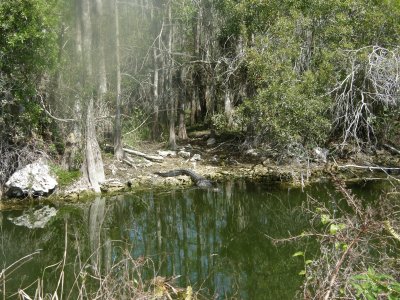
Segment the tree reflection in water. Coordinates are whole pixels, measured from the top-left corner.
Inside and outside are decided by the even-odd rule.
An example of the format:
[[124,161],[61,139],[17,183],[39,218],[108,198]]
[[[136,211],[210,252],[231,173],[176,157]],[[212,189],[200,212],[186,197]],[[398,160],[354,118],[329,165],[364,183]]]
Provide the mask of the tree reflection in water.
[[[237,297],[244,299],[277,299],[292,298],[301,281],[301,277],[297,275],[302,267],[301,262],[292,258],[292,254],[297,250],[293,245],[274,246],[265,234],[276,237],[285,237],[289,234],[300,234],[308,225],[307,220],[302,216],[300,206],[307,195],[298,190],[281,189],[244,182],[229,182],[220,186],[219,191],[198,189],[176,190],[166,193],[151,193],[142,196],[141,201],[148,206],[139,210],[135,208],[136,201],[129,195],[114,204],[110,227],[119,229],[121,238],[125,231],[129,231],[129,242],[134,257],[145,256],[151,257],[157,267],[158,274],[165,276],[180,275],[178,283],[182,286],[192,285],[210,295],[216,295],[220,298]],[[123,203],[124,209],[119,208]]]
[[[15,241],[7,240],[7,249],[18,249],[17,243],[25,244],[20,240],[27,239],[35,247],[44,249],[39,261],[30,262],[39,268],[34,271],[28,268],[20,271],[34,279],[45,267],[60,259],[63,252],[64,221],[68,224],[68,262],[66,272],[69,279],[65,283],[65,290],[74,284],[74,277],[87,263],[95,276],[105,274],[128,253],[134,258],[148,258],[152,261],[142,271],[142,277],[149,280],[155,276],[171,276],[178,275],[177,284],[183,287],[190,285],[204,294],[221,299],[229,298],[252,299],[293,299],[302,279],[298,274],[303,267],[301,261],[292,257],[293,253],[307,246],[296,244],[273,245],[265,234],[278,238],[301,233],[309,226],[308,220],[301,214],[301,204],[306,198],[306,193],[297,188],[292,190],[269,185],[240,181],[221,184],[217,190],[196,188],[166,192],[151,191],[108,198],[97,197],[91,204],[61,207],[57,218],[44,230],[30,231],[26,229],[16,228],[3,219],[3,240],[14,231],[18,231],[18,237]],[[319,198],[329,196],[325,186],[314,186],[306,192],[317,193]],[[7,260],[25,255],[33,247],[25,246],[12,255],[4,254]],[[90,281],[86,288],[90,290]]]

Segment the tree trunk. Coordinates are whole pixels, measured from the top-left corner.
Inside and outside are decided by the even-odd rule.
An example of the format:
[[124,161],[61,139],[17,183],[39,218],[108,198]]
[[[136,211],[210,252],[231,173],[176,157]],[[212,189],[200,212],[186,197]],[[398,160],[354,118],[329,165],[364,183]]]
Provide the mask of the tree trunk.
[[75,18],[76,16],[75,25],[75,47],[76,55],[77,59],[81,62],[82,56],[82,33],[81,14],[81,0],[75,0]]
[[225,92],[224,103],[224,110],[225,116],[227,120],[228,124],[228,128],[231,128],[233,124],[233,111],[231,97],[231,92],[229,88],[228,84],[227,84]]
[[86,124],[86,142],[85,157],[85,161],[83,165],[83,174],[87,179],[90,185],[95,192],[100,192],[100,184],[105,181],[105,177],[103,163],[100,148],[96,138],[95,121],[93,109],[93,98],[91,98],[87,109]]
[[183,97],[179,97],[178,104],[179,123],[178,132],[178,138],[181,140],[187,140],[188,138],[185,121],[185,104],[183,99],[181,98]]
[[153,51],[154,70],[153,77],[153,115],[152,134],[152,138],[154,141],[159,139],[160,134],[159,129],[158,123],[159,121],[159,95],[158,91],[159,85],[159,78],[158,63],[158,59],[157,50],[154,46]]
[[[199,81],[200,83],[199,76],[199,69],[197,65],[194,65],[192,72],[192,98],[190,103],[191,105],[191,110],[190,123],[192,127],[197,123],[199,114],[199,100],[200,94],[199,90],[200,88]],[[202,5],[199,5],[196,18],[196,22],[194,30],[194,56],[196,60],[201,59],[200,54],[201,41],[201,37],[202,15],[203,15],[202,10]]]
[[[80,168],[82,162],[78,162],[78,157],[82,150],[81,144],[82,140],[82,127],[80,122],[81,121],[77,120],[73,123],[73,127],[67,138],[67,141],[62,163],[63,167],[68,170],[76,170]],[[82,9],[80,4],[82,4],[80,0],[75,0],[75,18],[76,16],[75,25],[75,55],[78,62],[78,66],[82,66],[83,50],[82,42],[82,38],[83,32],[82,33],[81,14]],[[82,115],[82,107],[80,99],[77,98],[73,106],[73,113],[75,117],[79,120]],[[78,83],[77,90],[82,91],[83,69],[80,70],[81,77]],[[80,98],[80,95],[76,97]]]
[[198,75],[198,80],[196,84],[198,85],[198,116],[197,118],[199,122],[204,122],[207,111],[206,98],[205,91],[206,93],[206,88],[203,82],[205,81],[205,75],[203,70],[201,70],[199,76]]
[[92,27],[90,13],[90,0],[82,0],[81,3],[82,7],[81,8],[81,18],[82,44],[82,64],[84,69],[83,78],[84,88],[89,88],[92,84],[92,77],[93,73],[92,64]]
[[[94,70],[94,78],[96,86],[96,104],[98,115],[104,116],[111,115],[107,104],[104,99],[105,95],[107,92],[107,78],[105,54],[105,26],[104,7],[103,0],[94,0],[94,8],[92,12],[93,42],[93,53],[94,59],[91,59],[96,62],[93,66]],[[104,141],[106,136],[110,133],[108,120],[103,120],[97,124],[97,132],[100,140]]]
[[90,15],[90,0],[82,0],[81,15],[82,42],[83,48],[82,47],[83,76],[83,90],[88,92],[82,94],[80,99],[85,99],[89,98],[86,110],[86,120],[85,124],[86,136],[84,156],[84,162],[82,168],[83,173],[92,188],[96,192],[100,192],[100,183],[105,180],[104,169],[99,145],[97,141],[95,126],[93,90],[93,80],[92,57],[92,27]]
[[178,115],[178,123],[179,121],[178,130],[178,138],[181,140],[187,140],[188,138],[186,128],[185,112],[186,96],[186,90],[184,84],[183,84],[185,76],[186,73],[184,68],[181,68],[179,73],[178,80],[177,89],[178,89],[177,93],[178,97],[178,105],[177,109]]
[[[216,109],[216,99],[215,95],[216,85],[215,77],[216,79],[215,64],[209,63],[205,67],[205,80],[206,84],[205,99],[208,119],[209,121],[214,114]],[[214,17],[214,10],[211,3],[211,6],[205,14],[207,18],[206,22],[204,35],[205,53],[205,60],[208,62],[213,61],[213,41],[215,37],[214,34],[213,21]]]
[[122,142],[121,125],[121,74],[120,70],[119,37],[119,22],[118,5],[117,0],[113,0],[115,1],[115,23],[116,39],[115,43],[116,49],[115,48],[116,56],[116,70],[117,76],[116,91],[117,95],[116,102],[116,110],[114,130],[114,155],[117,160],[122,160],[123,158]]
[[[176,114],[175,95],[173,85],[174,59],[170,59],[168,76],[169,92],[169,149],[175,150],[177,147],[176,143],[175,122]],[[169,55],[172,56],[173,50],[173,40],[174,28],[172,23],[172,19],[171,4],[169,4],[168,9],[168,20],[169,28],[168,43],[168,47]]]
[[172,96],[170,100],[169,111],[170,111],[169,118],[169,148],[172,150],[176,150],[177,146],[176,142],[175,123],[175,101],[173,97]]
[[197,110],[197,103],[198,93],[197,89],[198,87],[194,84],[193,83],[192,95],[190,104],[191,109],[190,113],[190,125],[193,126],[196,124]]
[[96,45],[96,49],[95,49],[97,60],[96,58],[97,83],[98,101],[102,102],[104,96],[107,91],[107,80],[105,59],[104,46],[104,41],[105,35],[103,32],[102,28],[104,25],[103,9],[103,5],[102,0],[95,0],[96,13],[94,17],[96,21],[94,24],[96,26],[95,31],[96,31],[94,36]]

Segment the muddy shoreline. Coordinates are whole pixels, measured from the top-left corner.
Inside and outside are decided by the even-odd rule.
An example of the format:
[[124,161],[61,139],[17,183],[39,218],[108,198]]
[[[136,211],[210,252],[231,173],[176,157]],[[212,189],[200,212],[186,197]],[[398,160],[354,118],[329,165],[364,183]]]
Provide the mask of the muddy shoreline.
[[[282,183],[297,186],[306,185],[318,181],[326,179],[333,166],[323,163],[291,164],[279,165],[272,163],[259,162],[228,158],[226,163],[223,162],[216,165],[214,161],[204,156],[198,161],[190,161],[190,159],[177,156],[175,157],[165,157],[164,161],[160,163],[153,163],[137,161],[136,167],[131,167],[112,159],[105,161],[106,176],[107,180],[102,186],[102,194],[111,194],[115,193],[128,192],[136,190],[153,188],[164,189],[195,186],[189,176],[166,177],[161,177],[155,174],[155,172],[167,172],[176,169],[189,169],[210,180],[216,184],[221,182],[240,179],[251,180],[256,180],[271,184]],[[93,193],[77,185],[58,190],[57,197],[70,199]]]
[[[185,151],[191,155],[188,157],[178,154],[180,150],[166,154],[161,162],[153,162],[141,157],[131,157],[129,165],[126,161],[116,161],[110,153],[103,153],[106,181],[102,186],[102,195],[109,195],[127,193],[137,190],[156,188],[160,189],[179,188],[193,186],[192,180],[187,176],[168,177],[164,178],[153,173],[158,172],[164,172],[176,169],[189,169],[216,183],[240,179],[261,181],[267,184],[284,184],[292,186],[303,187],[312,183],[329,179],[332,174],[348,182],[375,180],[391,178],[399,178],[399,174],[390,174],[384,169],[378,167],[400,167],[400,156],[393,155],[383,150],[373,155],[367,155],[358,153],[345,159],[330,157],[325,163],[317,158],[310,158],[304,162],[294,158],[278,163],[271,158],[255,151],[248,151],[244,153],[232,152],[227,149],[219,149],[215,146],[210,148],[202,139],[200,144],[182,146],[180,151]],[[56,192],[50,197],[36,200],[48,202],[59,201],[73,202],[89,198],[95,195],[81,179],[70,185],[58,188]],[[162,151],[162,144],[144,143],[138,149],[150,155],[158,155]],[[0,210],[17,204],[30,203],[29,199],[1,199],[0,204]]]

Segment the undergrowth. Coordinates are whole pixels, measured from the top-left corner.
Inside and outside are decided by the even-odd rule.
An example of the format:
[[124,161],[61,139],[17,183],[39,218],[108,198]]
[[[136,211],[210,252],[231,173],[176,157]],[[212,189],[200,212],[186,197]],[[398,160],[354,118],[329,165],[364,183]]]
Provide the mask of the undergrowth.
[[52,164],[50,168],[51,168],[52,172],[57,176],[58,185],[61,187],[65,187],[71,184],[75,181],[80,178],[81,174],[80,170],[74,170],[70,171],[64,169],[58,165]]
[[316,200],[309,197],[305,210],[311,217],[313,228],[310,233],[318,240],[320,247],[318,255],[312,259],[308,260],[304,267],[304,281],[302,289],[302,295],[304,299],[400,299],[400,272],[398,256],[400,239],[398,233],[400,229],[399,217],[400,209],[398,204],[399,186],[397,180],[393,178],[392,189],[370,204],[350,191],[343,182],[336,178],[332,178],[340,199],[335,199],[337,204],[334,209],[326,207]]

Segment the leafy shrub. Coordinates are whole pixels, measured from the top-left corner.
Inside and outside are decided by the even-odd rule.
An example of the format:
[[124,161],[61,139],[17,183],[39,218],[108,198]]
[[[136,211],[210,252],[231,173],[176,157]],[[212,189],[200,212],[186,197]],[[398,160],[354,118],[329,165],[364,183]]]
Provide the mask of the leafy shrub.
[[227,117],[224,113],[218,113],[214,114],[211,118],[211,121],[214,127],[215,128],[219,131],[223,132],[228,130],[233,131],[243,131],[245,122],[244,121],[243,115],[240,111],[234,111],[232,115],[232,123],[233,124],[229,125],[229,121]]
[[314,146],[323,144],[327,138],[330,131],[330,122],[327,112],[329,105],[329,100],[325,98],[316,95],[314,89],[315,80],[310,73],[302,77],[300,82],[291,81],[284,83],[279,80],[274,81],[266,88],[260,89],[258,95],[253,99],[247,101],[242,105],[241,110],[244,117],[253,124],[256,133],[263,134],[264,140],[274,140],[279,146],[283,147],[292,143],[297,143]]
[[395,280],[392,276],[385,274],[376,273],[374,269],[369,268],[367,272],[353,276],[351,279],[351,285],[356,289],[358,299],[365,299],[369,300],[380,299],[387,299],[392,300],[400,298],[400,283]]

